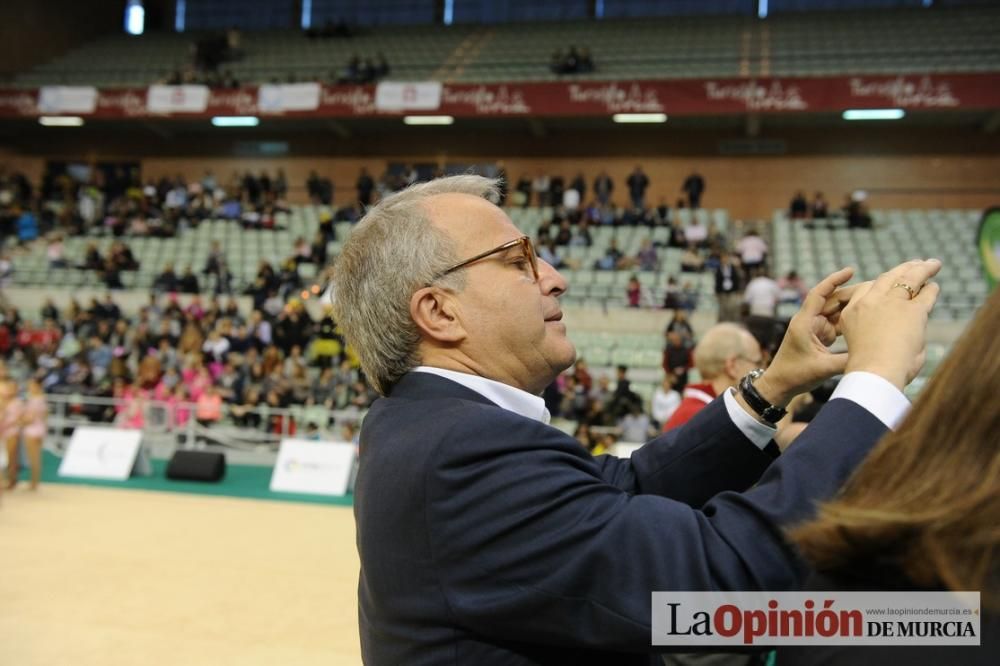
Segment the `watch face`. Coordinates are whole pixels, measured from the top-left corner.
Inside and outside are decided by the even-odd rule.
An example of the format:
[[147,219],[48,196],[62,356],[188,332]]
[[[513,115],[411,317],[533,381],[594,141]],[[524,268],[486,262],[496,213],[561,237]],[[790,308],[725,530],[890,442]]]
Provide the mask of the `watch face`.
[[761,416],[763,419],[771,423],[775,423],[783,418],[787,414],[787,410],[772,406],[764,410]]

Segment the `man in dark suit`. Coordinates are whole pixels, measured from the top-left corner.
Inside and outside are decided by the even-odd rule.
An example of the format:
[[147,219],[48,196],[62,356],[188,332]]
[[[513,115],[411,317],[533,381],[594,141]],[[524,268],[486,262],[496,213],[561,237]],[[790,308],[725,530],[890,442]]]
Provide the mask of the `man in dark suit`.
[[[476,176],[456,176],[413,187],[372,207],[344,247],[334,277],[337,319],[359,355],[367,377],[380,394],[363,423],[355,503],[361,568],[359,594],[362,653],[366,664],[651,664],[651,592],[656,590],[789,589],[802,583],[805,567],[781,535],[782,527],[809,517],[816,501],[831,496],[876,440],[901,417],[908,403],[899,390],[920,370],[927,314],[938,291],[934,285],[920,290],[940,264],[914,261],[854,290],[837,290],[851,275],[849,268],[829,276],[809,294],[768,371],[749,375],[741,392],[725,392],[684,427],[652,441],[627,460],[589,455],[575,440],[550,426],[540,392],[575,359],[557,299],[568,286],[552,267],[536,258],[529,242],[496,205],[496,183]],[[773,422],[792,396],[846,370],[838,394],[778,462]],[[830,353],[826,347],[842,328],[852,355]]]

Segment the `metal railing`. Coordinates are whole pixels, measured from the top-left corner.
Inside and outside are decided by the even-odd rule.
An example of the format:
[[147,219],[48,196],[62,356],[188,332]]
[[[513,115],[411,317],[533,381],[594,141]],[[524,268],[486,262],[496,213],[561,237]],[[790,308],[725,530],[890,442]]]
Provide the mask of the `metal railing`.
[[[192,402],[176,403],[140,398],[110,398],[71,394],[45,394],[49,407],[48,425],[50,436],[47,443],[57,451],[63,451],[73,430],[79,426],[140,427],[145,435],[175,443],[180,448],[203,448],[210,445],[245,451],[276,451],[282,439],[307,436],[305,430],[311,417],[325,416],[317,426],[316,435],[325,439],[341,436],[334,428],[349,425],[357,429],[367,410],[353,409],[331,410],[321,407],[273,408],[266,405],[259,405],[245,412],[258,418],[256,426],[241,426],[233,421],[232,406],[224,403],[221,419],[209,425],[202,424],[196,418],[197,404]],[[178,418],[178,413],[184,413],[184,417]]]

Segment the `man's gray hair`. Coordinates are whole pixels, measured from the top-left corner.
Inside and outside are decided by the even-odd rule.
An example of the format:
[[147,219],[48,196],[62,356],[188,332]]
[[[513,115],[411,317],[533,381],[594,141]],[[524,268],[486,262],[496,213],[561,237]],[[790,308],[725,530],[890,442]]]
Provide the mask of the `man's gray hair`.
[[[405,373],[420,364],[418,349],[421,334],[410,315],[410,300],[415,291],[431,283],[440,273],[462,260],[456,256],[455,243],[446,233],[433,225],[423,204],[430,197],[443,194],[467,194],[484,198],[493,203],[499,202],[499,180],[474,175],[462,175],[442,178],[411,186],[382,200],[367,212],[351,233],[334,265],[333,279],[334,313],[347,341],[356,351],[369,382],[379,394],[386,395]],[[456,290],[464,289],[465,279],[460,271],[436,280],[437,285]]]

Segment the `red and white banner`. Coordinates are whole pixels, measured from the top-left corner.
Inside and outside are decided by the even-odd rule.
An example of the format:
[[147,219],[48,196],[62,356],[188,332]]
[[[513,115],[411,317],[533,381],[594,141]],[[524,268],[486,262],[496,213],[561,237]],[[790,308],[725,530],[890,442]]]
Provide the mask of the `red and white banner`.
[[95,112],[99,93],[97,88],[88,86],[46,86],[39,90],[37,103],[39,112],[55,114],[63,113],[84,114],[91,114]]
[[152,114],[160,114],[181,113],[188,114],[205,112],[208,106],[209,90],[206,86],[198,85],[183,85],[177,86],[156,85],[149,87],[147,94],[147,109]]
[[289,111],[314,111],[320,107],[321,87],[319,83],[299,83],[297,84],[267,84],[259,86],[257,98],[257,105],[260,113],[281,113]]
[[378,111],[415,111],[420,110],[429,111],[438,110],[441,106],[443,83],[433,82],[382,82],[377,84],[376,89],[375,104]]
[[[338,117],[391,116],[417,110],[463,117],[487,116],[528,117],[604,116],[616,113],[651,112],[673,115],[721,115],[753,112],[772,113],[837,112],[851,108],[901,108],[911,110],[941,110],[1000,109],[1000,74],[944,74],[881,76],[868,75],[816,78],[706,79],[483,84],[385,83],[378,85],[328,85],[250,86],[235,90],[209,90],[201,86],[154,86],[148,89],[100,89],[93,118],[124,118],[179,114],[189,117],[224,115],[250,115],[279,112],[288,117]],[[40,116],[39,90],[0,90],[0,118]]]

